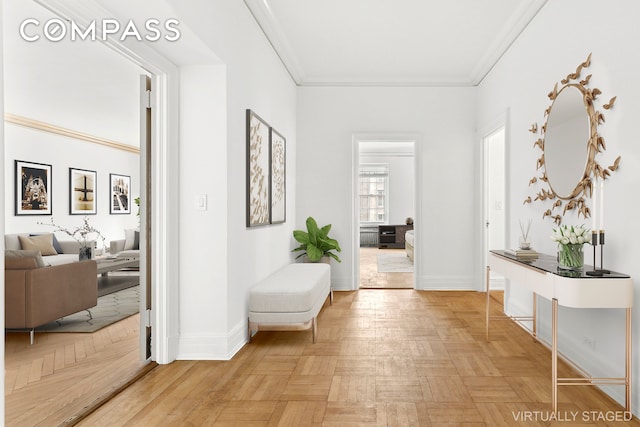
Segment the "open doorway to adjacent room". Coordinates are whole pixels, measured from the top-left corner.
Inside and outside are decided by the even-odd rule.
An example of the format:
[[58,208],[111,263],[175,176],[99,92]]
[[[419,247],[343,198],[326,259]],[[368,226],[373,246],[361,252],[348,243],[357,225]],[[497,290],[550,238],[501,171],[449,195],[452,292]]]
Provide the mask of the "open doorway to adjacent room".
[[[101,43],[77,43],[71,48],[66,40],[55,43],[30,43],[27,50],[7,24],[3,36],[4,75],[5,91],[5,142],[4,146],[6,210],[4,225],[5,233],[51,233],[56,229],[47,225],[52,222],[72,232],[85,221],[105,237],[104,246],[94,233],[87,238],[98,240],[96,255],[101,257],[96,280],[98,305],[64,316],[36,329],[34,345],[29,344],[29,330],[16,330],[5,334],[5,421],[9,424],[62,424],[65,419],[87,408],[148,366],[143,360],[145,351],[141,336],[140,302],[148,296],[140,285],[148,275],[140,259],[148,259],[145,252],[135,263],[135,247],[126,247],[128,235],[145,229],[145,213],[139,211],[136,200],[140,200],[146,169],[143,165],[150,149],[140,146],[141,110],[140,75],[151,74],[121,54]],[[14,164],[17,159],[49,170],[48,212],[20,215],[12,213],[21,201],[15,197],[18,171]],[[3,4],[4,23],[15,23],[25,16],[37,18],[42,22],[57,16],[37,3],[12,0]],[[125,262],[106,252],[119,239],[131,253]],[[64,233],[58,233],[57,239],[73,240]],[[74,203],[78,192],[82,193],[82,203]]]
[[359,257],[359,288],[415,288],[414,224],[416,215],[415,204],[416,187],[415,182],[415,141],[402,138],[376,139],[358,141],[358,198],[357,221]]
[[[483,247],[484,261],[483,265],[487,265],[487,256],[489,251],[493,249],[505,249],[507,241],[506,236],[507,213],[505,199],[506,195],[505,146],[505,126],[501,125],[485,134],[482,140],[483,160],[483,195],[484,224]],[[490,290],[503,291],[505,287],[505,281],[504,277],[494,272],[490,272],[489,284]]]

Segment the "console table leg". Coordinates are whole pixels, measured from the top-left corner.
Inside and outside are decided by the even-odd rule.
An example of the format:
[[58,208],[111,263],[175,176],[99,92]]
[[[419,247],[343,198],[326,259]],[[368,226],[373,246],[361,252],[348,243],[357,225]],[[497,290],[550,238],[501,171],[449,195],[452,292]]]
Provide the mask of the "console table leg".
[[534,341],[535,342],[537,342],[537,293],[533,292],[532,316],[532,333]]
[[486,341],[488,342],[490,341],[489,336],[489,332],[490,310],[490,268],[487,264],[486,269],[486,279],[485,277],[486,285],[486,314],[485,312],[486,318]]
[[627,307],[626,312],[626,332],[625,355],[626,362],[625,365],[625,410],[630,413],[631,409],[631,381],[632,359],[632,309]]
[[555,297],[552,300],[552,344],[551,342],[552,350],[552,399],[553,411],[557,413],[558,407],[558,398],[557,394],[558,390],[558,375],[557,371],[558,365],[558,350],[557,346],[558,322],[558,301]]

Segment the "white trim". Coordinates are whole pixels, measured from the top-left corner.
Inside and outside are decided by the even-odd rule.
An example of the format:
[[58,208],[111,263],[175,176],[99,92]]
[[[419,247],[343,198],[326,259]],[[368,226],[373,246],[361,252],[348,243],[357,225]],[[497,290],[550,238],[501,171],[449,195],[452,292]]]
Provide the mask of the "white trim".
[[252,15],[276,54],[296,85],[300,86],[304,80],[305,76],[303,71],[291,45],[281,27],[273,15],[266,0],[244,0],[245,4]]
[[[476,287],[476,281],[474,276],[448,276],[418,276],[418,283],[416,289],[420,290],[439,291],[465,291],[474,290]],[[418,243],[416,237],[416,244]]]
[[352,77],[340,76],[333,78],[320,78],[307,75],[300,64],[297,56],[288,39],[270,8],[268,0],[244,0],[245,4],[276,54],[296,85],[308,87],[474,87],[479,85],[543,7],[549,0],[530,0],[522,3],[512,16],[504,30],[497,35],[494,42],[486,51],[469,75],[461,78],[453,79],[411,80],[407,79],[391,79],[384,81],[366,80],[362,79],[355,81]]
[[[4,71],[3,32],[0,30],[0,82],[3,84],[0,84],[0,117],[4,117],[4,106],[5,102],[4,93]],[[4,141],[5,129],[5,124],[3,120],[0,123],[0,164],[5,165],[5,146]],[[0,201],[0,229],[3,236],[5,233],[5,201],[6,197],[2,197]],[[5,296],[3,291],[0,296],[0,305],[3,313],[0,319],[0,324],[3,331],[5,324]],[[0,397],[0,420],[5,420],[5,392]],[[3,339],[0,345],[0,360],[5,367],[5,343]],[[5,185],[5,173],[0,174],[0,185],[3,190],[3,196],[6,195],[7,189]],[[0,0],[0,22],[3,22],[3,0]],[[5,283],[4,274],[0,279],[0,287],[5,290]],[[5,388],[5,374],[0,381],[3,391]],[[4,272],[4,257],[1,258],[0,263]]]
[[[504,111],[484,126],[478,130],[477,136],[478,142],[477,147],[479,166],[479,178],[477,181],[477,193],[480,197],[476,202],[476,209],[478,221],[478,235],[476,236],[478,244],[478,252],[476,255],[475,269],[477,279],[474,288],[479,291],[484,291],[486,286],[485,281],[486,274],[487,256],[486,250],[485,201],[486,197],[485,190],[485,166],[484,143],[485,138],[503,127],[505,132],[504,150],[505,162],[504,169],[506,177],[510,176],[508,157],[510,152],[509,145],[509,137],[510,133],[509,120],[509,108]],[[505,180],[505,241],[510,242],[510,229],[507,225],[510,221],[510,204],[508,198],[510,191],[509,180]]]
[[[359,255],[360,230],[359,211],[359,168],[360,163],[359,146],[360,142],[379,142],[402,143],[413,142],[414,171],[414,192],[415,218],[422,218],[422,172],[419,166],[422,155],[422,139],[420,134],[416,133],[354,133],[352,137],[352,214],[353,221],[352,226],[352,240],[353,250],[351,255],[353,268],[352,281],[349,288],[342,283],[332,285],[337,290],[357,290],[359,286],[359,272],[360,268]],[[420,224],[413,224],[416,236],[416,242],[414,248],[414,289],[418,289],[418,278],[421,272],[421,265],[419,258],[421,251]]]
[[17,126],[21,126],[40,131],[63,136],[75,139],[129,152],[136,154],[140,154],[140,149],[136,146],[92,135],[33,119],[9,113],[4,113],[4,121]]
[[493,44],[486,49],[485,53],[477,63],[470,76],[469,79],[473,86],[478,86],[490,72],[497,63],[545,5],[548,0],[530,0],[521,3],[519,8],[515,11],[513,15],[516,19],[511,19],[510,25],[498,34]]

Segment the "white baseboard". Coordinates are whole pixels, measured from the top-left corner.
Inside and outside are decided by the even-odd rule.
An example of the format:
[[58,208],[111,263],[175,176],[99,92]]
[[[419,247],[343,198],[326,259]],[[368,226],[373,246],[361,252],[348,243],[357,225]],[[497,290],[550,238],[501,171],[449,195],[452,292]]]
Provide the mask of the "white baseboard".
[[473,276],[422,276],[418,278],[417,285],[417,289],[422,290],[442,290],[477,291],[477,284]]
[[219,334],[197,334],[181,335],[179,341],[179,351],[176,360],[229,360],[247,343],[248,335],[248,327],[245,321],[235,326],[229,334],[225,335]]

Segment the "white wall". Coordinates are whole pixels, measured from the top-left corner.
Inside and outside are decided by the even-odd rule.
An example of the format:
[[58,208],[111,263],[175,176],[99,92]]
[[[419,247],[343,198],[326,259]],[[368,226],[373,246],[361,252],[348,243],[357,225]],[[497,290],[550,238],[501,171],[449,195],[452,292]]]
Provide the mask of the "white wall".
[[[181,234],[181,267],[192,266],[191,271],[181,271],[181,338],[179,358],[229,358],[244,344],[247,338],[248,292],[253,285],[292,260],[292,233],[295,225],[296,187],[296,88],[243,2],[227,0],[215,2],[199,1],[194,2],[171,2],[178,18],[191,28],[224,64],[226,75],[222,77],[220,69],[182,69],[182,84],[187,93],[182,95],[181,106],[196,102],[191,108],[204,108],[198,115],[201,123],[183,122],[192,129],[181,133],[181,164],[184,169],[196,165],[204,165],[196,170],[181,171],[181,189],[185,207],[181,207],[181,225],[195,232]],[[287,199],[286,224],[247,229],[245,222],[246,202],[245,109],[252,109],[286,138],[287,166],[286,177]],[[212,213],[205,213],[190,224],[184,225],[197,215],[190,206],[195,191],[205,193],[210,192]],[[217,195],[214,189],[208,190],[212,176],[226,183],[226,189]],[[205,86],[203,94],[197,94],[192,79]],[[225,80],[226,87],[223,93],[221,80]],[[224,123],[219,123],[225,110]],[[214,81],[206,83],[206,75]],[[221,251],[223,258],[214,257]]]
[[[596,102],[597,108],[605,114],[606,121],[599,129],[606,141],[607,151],[597,157],[606,168],[619,154],[623,158],[620,167],[606,182],[606,220],[607,242],[605,250],[605,267],[630,274],[634,279],[640,277],[640,247],[632,242],[640,203],[634,196],[640,176],[640,129],[637,124],[640,111],[637,96],[640,91],[640,81],[634,77],[640,66],[640,58],[632,48],[640,36],[636,18],[640,13],[640,3],[633,0],[606,2],[594,0],[549,1],[479,87],[477,117],[479,128],[509,108],[508,159],[508,204],[512,220],[510,226],[511,245],[515,245],[518,234],[518,219],[534,218],[532,229],[532,244],[538,251],[555,254],[556,248],[549,238],[553,224],[548,220],[542,220],[542,212],[550,207],[539,202],[523,206],[523,200],[534,192],[528,186],[529,179],[536,174],[535,163],[541,152],[531,147],[537,137],[527,131],[533,122],[544,124],[543,111],[551,104],[547,96],[556,83],[573,71],[592,52],[592,64],[582,75],[592,74],[590,86],[599,88],[603,93]],[[623,376],[624,314],[621,310],[577,310],[561,309],[560,314],[560,350],[578,362],[595,376]],[[513,286],[509,306],[514,312],[523,311],[529,307],[530,296],[516,291]],[[638,415],[640,382],[638,359],[634,358],[633,405]],[[549,336],[550,311],[548,302],[542,301],[540,311],[543,336]],[[640,332],[637,310],[634,310],[634,355],[639,353]],[[619,401],[623,401],[623,387],[606,387],[607,391]],[[582,218],[569,215],[562,221],[567,224],[590,223]],[[617,102],[612,110],[603,110],[601,105],[617,94]],[[586,261],[592,263],[591,251],[587,250]],[[638,283],[634,305],[638,305]],[[594,346],[585,344],[592,339]]]
[[2,29],[5,39],[5,80],[6,112],[22,116],[134,146],[139,146],[138,76],[143,70],[100,42],[95,41],[73,42],[66,38],[58,42],[52,42],[43,37],[34,42],[28,42],[19,37],[19,25],[25,18],[34,18],[43,23],[56,16],[33,1],[15,0],[4,0],[5,11]]
[[[95,200],[96,198],[97,214],[88,216],[90,225],[98,229],[107,241],[124,238],[124,229],[138,227],[137,208],[132,199],[139,196],[139,155],[134,153],[107,147],[63,136],[48,133],[10,124],[5,124],[5,137],[7,141],[5,145],[4,179],[6,184],[4,201],[6,209],[5,216],[5,232],[10,233],[40,231],[54,231],[53,227],[38,224],[39,222],[50,223],[51,217],[61,227],[71,229],[82,225],[83,215],[69,215],[69,167],[97,171]],[[33,215],[19,216],[14,215],[15,175],[15,160],[47,164],[52,166],[52,187],[50,191],[52,202],[52,216]],[[131,177],[131,214],[110,215],[109,211],[110,195],[109,173],[125,174]],[[70,236],[57,231],[58,240],[71,240]],[[11,100],[7,99],[7,111],[11,109]]]
[[[98,42],[74,43],[66,39],[55,43],[42,38],[36,42],[27,42],[18,36],[18,26],[25,18],[36,18],[43,22],[55,15],[31,1],[5,0],[2,31],[5,38],[4,101],[5,112],[124,144],[137,146],[139,139],[139,75],[144,71]],[[93,170],[97,172],[97,215],[90,216],[90,224],[102,232],[107,240],[124,239],[124,229],[138,227],[137,208],[132,200],[139,195],[139,156],[136,154],[7,123],[5,127],[5,158],[3,163],[5,184],[5,232],[52,231],[51,227],[38,225],[37,222],[50,222],[50,216],[14,216],[14,160],[20,160],[52,165],[52,216],[57,224],[67,229],[82,225],[82,216],[69,216],[69,167]],[[109,215],[109,172],[131,176],[132,214]],[[67,240],[71,237],[58,233],[58,238]]]
[[[180,258],[180,329],[179,358],[199,359],[227,357],[227,337],[228,325],[226,313],[226,302],[228,298],[228,257],[226,245],[229,234],[227,230],[228,206],[227,158],[226,69],[221,65],[205,66],[185,66],[180,68],[180,136],[181,144],[180,161],[180,247],[184,249]],[[207,204],[206,210],[199,210],[195,202],[199,195],[205,195]]]
[[474,218],[476,158],[479,152],[475,139],[475,88],[318,88],[304,87],[298,89],[297,225],[302,227],[307,216],[314,216],[320,224],[333,224],[331,235],[339,241],[343,250],[342,263],[332,263],[332,283],[335,289],[358,289],[355,282],[354,259],[358,247],[353,230],[354,212],[352,141],[355,134],[413,133],[421,135],[416,152],[421,181],[416,183],[421,192],[420,196],[422,217],[416,218],[417,240],[422,239],[424,243],[417,255],[424,274],[417,277],[418,287],[428,289],[475,289],[474,266],[470,263],[459,263],[460,259],[473,260],[478,251],[474,246]]
[[360,163],[384,163],[389,165],[389,201],[388,224],[404,224],[407,217],[415,218],[414,199],[415,194],[414,177],[414,158],[407,155],[399,156],[379,154],[381,155],[360,155]]

